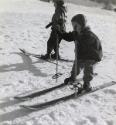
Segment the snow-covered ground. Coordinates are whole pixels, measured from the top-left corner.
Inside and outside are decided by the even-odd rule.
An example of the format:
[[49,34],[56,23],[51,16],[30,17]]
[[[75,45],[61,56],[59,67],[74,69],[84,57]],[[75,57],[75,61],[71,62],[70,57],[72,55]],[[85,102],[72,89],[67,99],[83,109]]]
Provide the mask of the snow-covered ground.
[[[63,82],[64,78],[70,75],[70,71],[73,63],[59,62],[59,72],[65,74],[59,78],[58,83],[52,79],[53,74],[55,74],[55,65],[36,59],[33,57],[27,57],[21,54],[18,48],[23,48],[31,52],[38,54],[42,54],[46,52],[46,42],[49,36],[50,30],[45,30],[45,25],[48,24],[54,11],[54,8],[52,4],[42,2],[34,0],[2,0],[0,3],[0,125],[66,125],[64,124],[71,125],[116,125],[116,86],[113,86],[78,99],[73,99],[69,101],[52,106],[46,109],[39,110],[35,112],[30,112],[26,110],[20,108],[19,105],[24,104],[32,104],[46,101],[54,99],[74,92],[67,87],[66,87],[43,96],[34,99],[30,101],[24,102],[20,102],[12,100],[11,97],[21,93],[25,93],[32,90],[42,90],[42,89],[54,86]],[[70,20],[74,15],[78,13],[84,13],[87,17],[88,23],[91,27],[94,32],[98,35],[102,42],[104,54],[104,60],[98,64],[95,70],[98,74],[92,82],[92,86],[97,86],[112,81],[116,81],[116,17],[116,13],[103,10],[98,8],[94,8],[72,5],[74,4],[67,4],[68,12],[67,31],[72,30]],[[62,41],[60,48],[60,55],[65,58],[74,59],[74,43],[67,43],[66,41]],[[80,78],[82,77],[80,74]]]

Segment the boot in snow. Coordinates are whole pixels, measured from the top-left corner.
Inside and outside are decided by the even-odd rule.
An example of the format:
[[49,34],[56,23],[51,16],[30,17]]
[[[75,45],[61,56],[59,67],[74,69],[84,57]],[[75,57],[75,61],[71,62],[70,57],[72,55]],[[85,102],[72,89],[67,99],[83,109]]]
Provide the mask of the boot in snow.
[[[51,55],[51,58],[55,60],[57,59],[57,57],[56,53],[55,53]],[[58,59],[60,59],[60,55],[58,55]]]
[[50,55],[48,54],[44,54],[46,55],[41,55],[41,59],[47,60],[45,59],[50,59]]
[[88,92],[92,90],[92,86],[91,88],[90,83],[86,83],[86,81],[83,86],[83,90],[86,90],[84,91]]
[[64,83],[68,84],[73,85],[73,84],[75,80],[71,77],[67,78],[64,80]]

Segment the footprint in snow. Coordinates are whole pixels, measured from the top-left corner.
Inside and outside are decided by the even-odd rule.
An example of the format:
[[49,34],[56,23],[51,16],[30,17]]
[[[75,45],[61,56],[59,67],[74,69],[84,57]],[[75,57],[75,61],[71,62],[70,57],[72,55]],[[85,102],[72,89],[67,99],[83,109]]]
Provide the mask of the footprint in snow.
[[77,106],[76,104],[70,104],[71,107],[75,109]]
[[107,123],[107,125],[114,125],[113,121],[106,121]]
[[97,125],[97,119],[95,117],[87,116],[86,118],[92,123]]
[[87,123],[87,121],[86,120],[82,120],[77,122],[76,120],[75,125],[86,125]]
[[103,91],[106,95],[107,94],[116,95],[116,90],[111,89],[107,89]]
[[50,112],[52,113],[49,113],[49,115],[51,118],[52,119],[54,120],[52,121],[56,121],[57,120],[55,116],[54,112]]
[[10,38],[10,36],[8,35],[3,36],[6,38]]
[[100,97],[96,94],[95,94],[91,96],[95,98],[93,99],[99,100]]
[[90,105],[91,104],[91,100],[87,99],[86,98],[85,102]]

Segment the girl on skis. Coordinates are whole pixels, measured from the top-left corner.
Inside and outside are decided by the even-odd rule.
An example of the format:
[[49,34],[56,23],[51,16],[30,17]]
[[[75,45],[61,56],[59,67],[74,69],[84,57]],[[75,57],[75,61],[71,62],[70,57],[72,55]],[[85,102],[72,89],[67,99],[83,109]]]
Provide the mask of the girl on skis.
[[[64,1],[62,0],[55,0],[53,1],[55,8],[55,12],[52,18],[52,21],[45,27],[47,28],[51,27],[51,33],[48,41],[47,42],[47,52],[46,54],[41,56],[42,59],[48,59],[52,58],[54,59],[58,58],[58,59],[60,58],[58,48],[59,50],[59,45],[62,39],[61,36],[59,36],[56,32],[54,26],[55,28],[57,24],[60,28],[60,32],[65,32],[65,28],[66,16],[66,11],[67,13],[66,8],[64,5]],[[54,54],[51,54],[51,53],[54,49]]]
[[91,87],[90,83],[93,78],[94,74],[94,68],[97,63],[102,60],[102,57],[103,55],[101,42],[97,36],[97,35],[93,33],[89,27],[86,25],[87,21],[84,15],[82,14],[78,14],[74,16],[71,21],[72,22],[73,30],[72,32],[66,33],[61,33],[58,26],[56,28],[57,33],[65,40],[69,42],[75,41],[75,59],[74,64],[72,68],[71,75],[68,79],[67,77],[64,82],[67,83],[71,83],[75,82],[76,76],[78,76],[80,74],[81,70],[84,70],[83,80],[84,82],[83,86],[81,90],[91,91]]

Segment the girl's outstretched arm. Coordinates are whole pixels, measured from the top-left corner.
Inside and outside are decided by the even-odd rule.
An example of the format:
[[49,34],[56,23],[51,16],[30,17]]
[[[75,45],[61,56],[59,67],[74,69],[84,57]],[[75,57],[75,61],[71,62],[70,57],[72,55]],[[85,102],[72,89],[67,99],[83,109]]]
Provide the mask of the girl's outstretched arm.
[[62,38],[63,39],[69,42],[75,41],[74,40],[73,32],[65,33],[67,32],[63,33],[60,33],[60,34]]
[[50,25],[51,27],[53,23],[51,21],[47,26],[46,24],[46,29],[50,27]]

